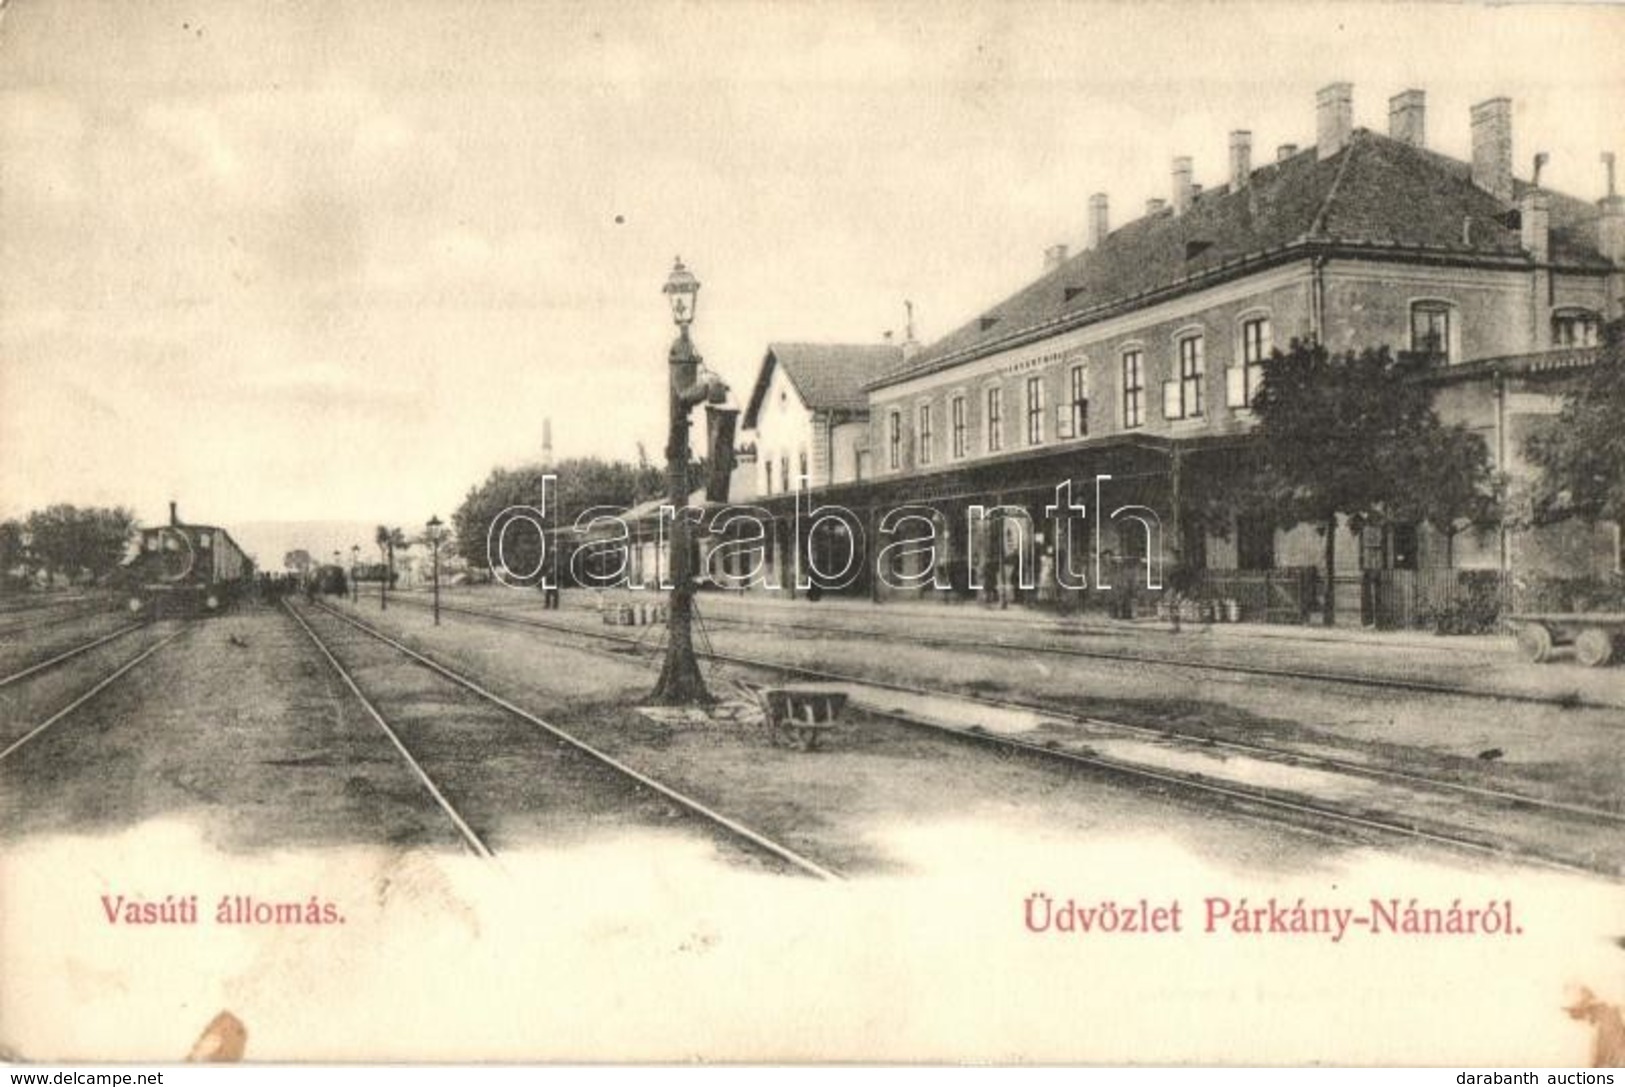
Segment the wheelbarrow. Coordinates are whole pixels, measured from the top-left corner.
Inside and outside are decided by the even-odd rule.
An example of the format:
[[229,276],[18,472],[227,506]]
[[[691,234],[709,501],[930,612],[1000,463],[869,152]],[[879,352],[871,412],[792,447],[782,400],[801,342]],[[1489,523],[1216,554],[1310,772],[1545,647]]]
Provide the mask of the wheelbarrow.
[[780,687],[762,689],[757,693],[771,742],[804,751],[816,750],[823,734],[835,725],[848,699],[847,692],[815,687]]

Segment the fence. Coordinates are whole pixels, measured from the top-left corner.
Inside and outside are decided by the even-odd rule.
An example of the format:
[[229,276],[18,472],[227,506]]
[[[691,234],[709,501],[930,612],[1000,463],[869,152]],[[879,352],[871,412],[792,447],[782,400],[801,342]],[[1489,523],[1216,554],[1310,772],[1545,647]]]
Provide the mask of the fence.
[[1199,600],[1215,602],[1235,601],[1239,608],[1239,621],[1298,624],[1307,622],[1311,613],[1319,606],[1319,571],[1312,567],[1287,567],[1270,570],[1205,569],[1197,572],[1188,595]]
[[1431,629],[1444,634],[1488,633],[1498,629],[1500,617],[1513,610],[1514,582],[1509,574],[1496,570],[1461,570],[1445,568],[1417,570],[1368,570],[1361,573],[1360,617],[1363,624],[1382,629]]
[[[1505,615],[1521,612],[1625,612],[1625,577],[1564,577],[1545,575],[1516,575],[1504,570],[1421,569],[1417,570],[1367,570],[1335,579],[1339,621],[1386,629],[1425,629],[1444,634],[1490,633],[1498,630]],[[1243,622],[1305,623],[1322,608],[1324,580],[1316,567],[1295,567],[1268,571],[1205,570],[1198,573],[1189,595],[1206,602],[1237,601]]]

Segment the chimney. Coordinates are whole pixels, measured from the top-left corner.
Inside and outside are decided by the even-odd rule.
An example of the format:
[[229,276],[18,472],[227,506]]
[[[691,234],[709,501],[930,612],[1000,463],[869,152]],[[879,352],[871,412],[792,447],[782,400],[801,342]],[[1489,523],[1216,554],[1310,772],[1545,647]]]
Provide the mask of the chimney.
[[1599,201],[1600,217],[1598,221],[1598,237],[1599,251],[1618,266],[1625,267],[1625,197],[1619,196],[1616,189],[1615,166],[1615,156],[1613,152],[1604,152],[1601,157],[1607,173],[1607,195]]
[[1068,246],[1064,244],[1056,244],[1045,248],[1044,253],[1044,272],[1048,274],[1058,269],[1068,258]]
[[1230,133],[1229,154],[1231,191],[1237,191],[1247,185],[1251,172],[1251,132],[1247,130],[1235,130]]
[[178,518],[177,505],[172,499],[169,503],[169,522],[171,526],[178,526],[180,522]]
[[1545,264],[1549,258],[1549,196],[1538,188],[1527,191],[1520,202],[1521,246],[1536,263]]
[[1089,198],[1088,246],[1090,250],[1098,250],[1109,233],[1108,198],[1107,193],[1095,193]]
[[1172,203],[1176,215],[1182,214],[1189,209],[1192,198],[1192,159],[1188,156],[1181,156],[1173,159],[1172,169],[1173,191]]
[[1409,89],[1389,98],[1389,136],[1395,140],[1420,148],[1425,147],[1425,92],[1418,89]]
[[1278,146],[1277,153],[1277,163],[1281,163],[1294,156],[1298,153],[1299,148],[1296,144],[1286,143]]
[[544,417],[542,429],[542,455],[543,467],[551,467],[553,463],[551,428],[551,417]]
[[1471,107],[1472,155],[1472,182],[1503,201],[1511,202],[1513,194],[1512,160],[1511,100],[1505,97],[1497,97]]
[[1167,202],[1160,198],[1151,198],[1146,201],[1145,208],[1145,212],[1147,216],[1153,215],[1159,213],[1167,206]]
[[905,327],[905,337],[901,345],[901,353],[904,362],[908,362],[918,353],[920,346],[915,334],[914,309],[913,302],[906,299],[904,303],[906,316]]
[[1319,160],[1324,160],[1338,153],[1349,143],[1352,133],[1352,83],[1340,82],[1321,88],[1317,93],[1317,156]]

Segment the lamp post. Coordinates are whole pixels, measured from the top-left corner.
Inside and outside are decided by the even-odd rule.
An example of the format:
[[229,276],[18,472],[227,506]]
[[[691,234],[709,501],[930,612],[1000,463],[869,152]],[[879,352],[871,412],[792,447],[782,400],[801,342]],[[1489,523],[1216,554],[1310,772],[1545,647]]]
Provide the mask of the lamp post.
[[[669,436],[666,450],[668,501],[679,511],[686,505],[689,487],[688,466],[690,457],[689,414],[694,407],[702,402],[720,403],[726,398],[726,385],[704,368],[689,336],[700,283],[678,258],[663,289],[680,333],[669,350]],[[651,697],[657,704],[686,705],[711,701],[695,656],[692,638],[693,597],[697,586],[691,569],[692,547],[688,520],[680,515],[673,517],[668,566],[672,586],[669,605],[667,649],[663,668]]]
[[352,565],[349,578],[351,591],[352,604],[358,603],[358,583],[356,575],[359,565],[359,554],[360,548],[358,544],[352,546]]
[[427,539],[432,550],[433,560],[433,622],[437,627],[440,623],[439,562],[439,534],[442,523],[434,514],[427,523]]
[[[340,549],[335,549],[334,553],[334,566],[342,572],[342,558]],[[325,596],[327,592],[323,579],[318,578],[318,584],[317,591]]]

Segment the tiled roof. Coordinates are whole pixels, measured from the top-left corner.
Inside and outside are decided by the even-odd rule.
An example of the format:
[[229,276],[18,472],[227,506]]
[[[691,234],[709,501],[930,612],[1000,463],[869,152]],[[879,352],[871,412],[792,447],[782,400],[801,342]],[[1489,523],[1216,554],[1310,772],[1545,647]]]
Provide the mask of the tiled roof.
[[809,410],[867,410],[866,386],[899,367],[903,357],[901,347],[889,344],[871,345],[849,344],[771,343],[761,365],[743,421],[744,428],[754,428],[774,367],[781,366]]
[[[926,348],[886,378],[898,378],[939,368],[1134,306],[1138,302],[1240,269],[1277,260],[1308,244],[1425,251],[1436,258],[1523,261],[1515,204],[1504,203],[1472,183],[1468,164],[1359,128],[1345,149],[1322,161],[1312,147],[1252,171],[1248,185],[1234,192],[1226,185],[1199,193],[1183,216],[1165,208],[1112,231],[1098,248],[1078,255]],[[1605,269],[1610,265],[1596,250],[1597,208],[1583,200],[1550,194],[1550,255],[1555,264]],[[1531,187],[1519,182],[1518,196]]]

